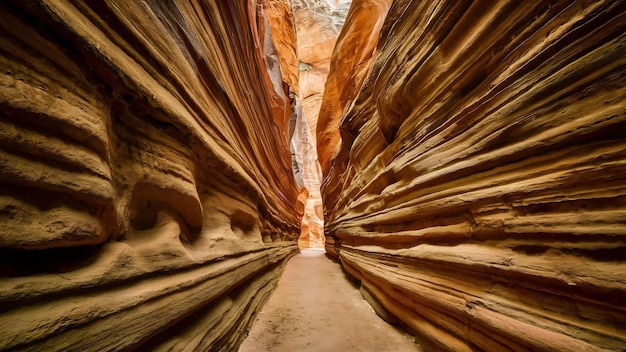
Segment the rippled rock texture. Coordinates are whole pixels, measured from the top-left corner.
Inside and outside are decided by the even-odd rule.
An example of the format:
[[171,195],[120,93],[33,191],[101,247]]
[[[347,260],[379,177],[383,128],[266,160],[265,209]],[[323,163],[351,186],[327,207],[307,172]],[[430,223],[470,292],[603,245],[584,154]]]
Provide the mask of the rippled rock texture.
[[[362,291],[383,318],[406,327],[431,347],[451,351],[487,350],[616,351],[626,349],[626,102],[625,7],[624,1],[562,1],[540,2],[498,1],[394,1],[381,28],[376,60],[362,87],[338,97],[356,96],[353,106],[341,107],[340,148],[319,158],[330,159],[323,185],[328,252],[339,257],[345,269],[361,282]],[[360,16],[351,12],[341,37],[349,38],[354,27],[348,20]]]
[[291,168],[288,121],[292,111],[289,84],[295,84],[293,71],[282,73],[281,66],[289,67],[289,59],[279,56],[289,48],[272,40],[269,29],[282,26],[271,19],[268,2],[192,1],[136,1],[116,0],[74,1],[44,0],[40,1],[5,1],[0,4],[0,167],[0,349],[41,351],[166,350],[233,350],[239,344],[253,314],[272,291],[285,260],[296,252],[299,220],[295,210],[298,191]]

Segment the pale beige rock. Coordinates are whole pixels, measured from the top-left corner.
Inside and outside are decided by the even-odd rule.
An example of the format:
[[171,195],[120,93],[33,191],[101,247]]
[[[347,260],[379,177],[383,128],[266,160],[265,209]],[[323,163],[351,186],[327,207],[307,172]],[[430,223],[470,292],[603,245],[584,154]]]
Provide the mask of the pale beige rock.
[[625,25],[624,1],[555,2],[521,2],[397,1],[392,4],[380,33],[375,62],[353,105],[346,105],[347,114],[341,114],[340,147],[321,157],[333,159],[323,184],[328,253],[340,258],[345,270],[360,280],[366,295],[383,317],[430,341],[433,349],[453,350],[618,351],[626,349],[626,271],[624,266],[626,242],[626,164],[626,124]]

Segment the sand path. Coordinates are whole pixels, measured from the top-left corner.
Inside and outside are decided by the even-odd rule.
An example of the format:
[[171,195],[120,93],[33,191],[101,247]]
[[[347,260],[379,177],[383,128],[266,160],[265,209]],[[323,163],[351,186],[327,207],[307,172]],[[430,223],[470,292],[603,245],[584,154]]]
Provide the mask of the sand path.
[[338,264],[327,258],[322,250],[306,249],[289,261],[276,289],[259,314],[248,336],[240,348],[239,352],[259,352],[263,351],[282,352],[340,352],[385,352],[422,351],[420,347],[414,343],[412,338],[382,320],[362,297],[358,289],[347,278]]

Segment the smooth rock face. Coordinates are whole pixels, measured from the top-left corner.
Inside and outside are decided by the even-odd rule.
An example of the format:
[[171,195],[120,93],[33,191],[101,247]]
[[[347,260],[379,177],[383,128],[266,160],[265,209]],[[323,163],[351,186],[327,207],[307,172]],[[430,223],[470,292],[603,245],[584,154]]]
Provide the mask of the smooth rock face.
[[292,111],[289,91],[297,91],[293,57],[284,57],[289,45],[273,41],[270,31],[281,27],[273,20],[267,2],[193,1],[71,1],[44,0],[36,2],[10,1],[0,2],[0,141],[0,350],[64,351],[143,350],[233,350],[240,342],[254,312],[268,298],[286,259],[296,252],[299,220],[295,210],[298,191],[291,168],[288,121]]
[[341,119],[356,97],[373,64],[373,59],[377,54],[376,50],[379,34],[392,1],[388,0],[354,0],[334,49],[324,92],[317,123],[317,152],[321,168],[324,173],[328,173],[329,163],[335,155],[341,139],[338,126]]
[[[328,252],[338,256],[346,270],[361,281],[362,289],[380,315],[407,328],[438,349],[454,351],[485,350],[618,351],[626,349],[626,93],[625,17],[623,1],[555,2],[484,1],[414,1],[394,1],[381,30],[375,63],[355,101],[340,123],[341,144],[325,176],[323,187]],[[346,32],[357,26],[346,23]]]

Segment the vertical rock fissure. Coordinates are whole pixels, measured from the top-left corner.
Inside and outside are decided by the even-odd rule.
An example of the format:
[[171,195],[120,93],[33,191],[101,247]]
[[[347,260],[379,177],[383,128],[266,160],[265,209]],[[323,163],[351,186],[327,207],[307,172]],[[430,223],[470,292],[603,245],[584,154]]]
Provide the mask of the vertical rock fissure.
[[291,141],[292,152],[294,159],[294,174],[302,189],[300,197],[303,214],[299,244],[301,248],[323,248],[325,244],[322,200],[320,190],[322,175],[317,154],[316,128],[327,76],[330,68],[330,59],[351,1],[329,0],[292,0],[291,5],[295,27],[298,58],[299,92],[293,103],[295,116],[294,131]]

